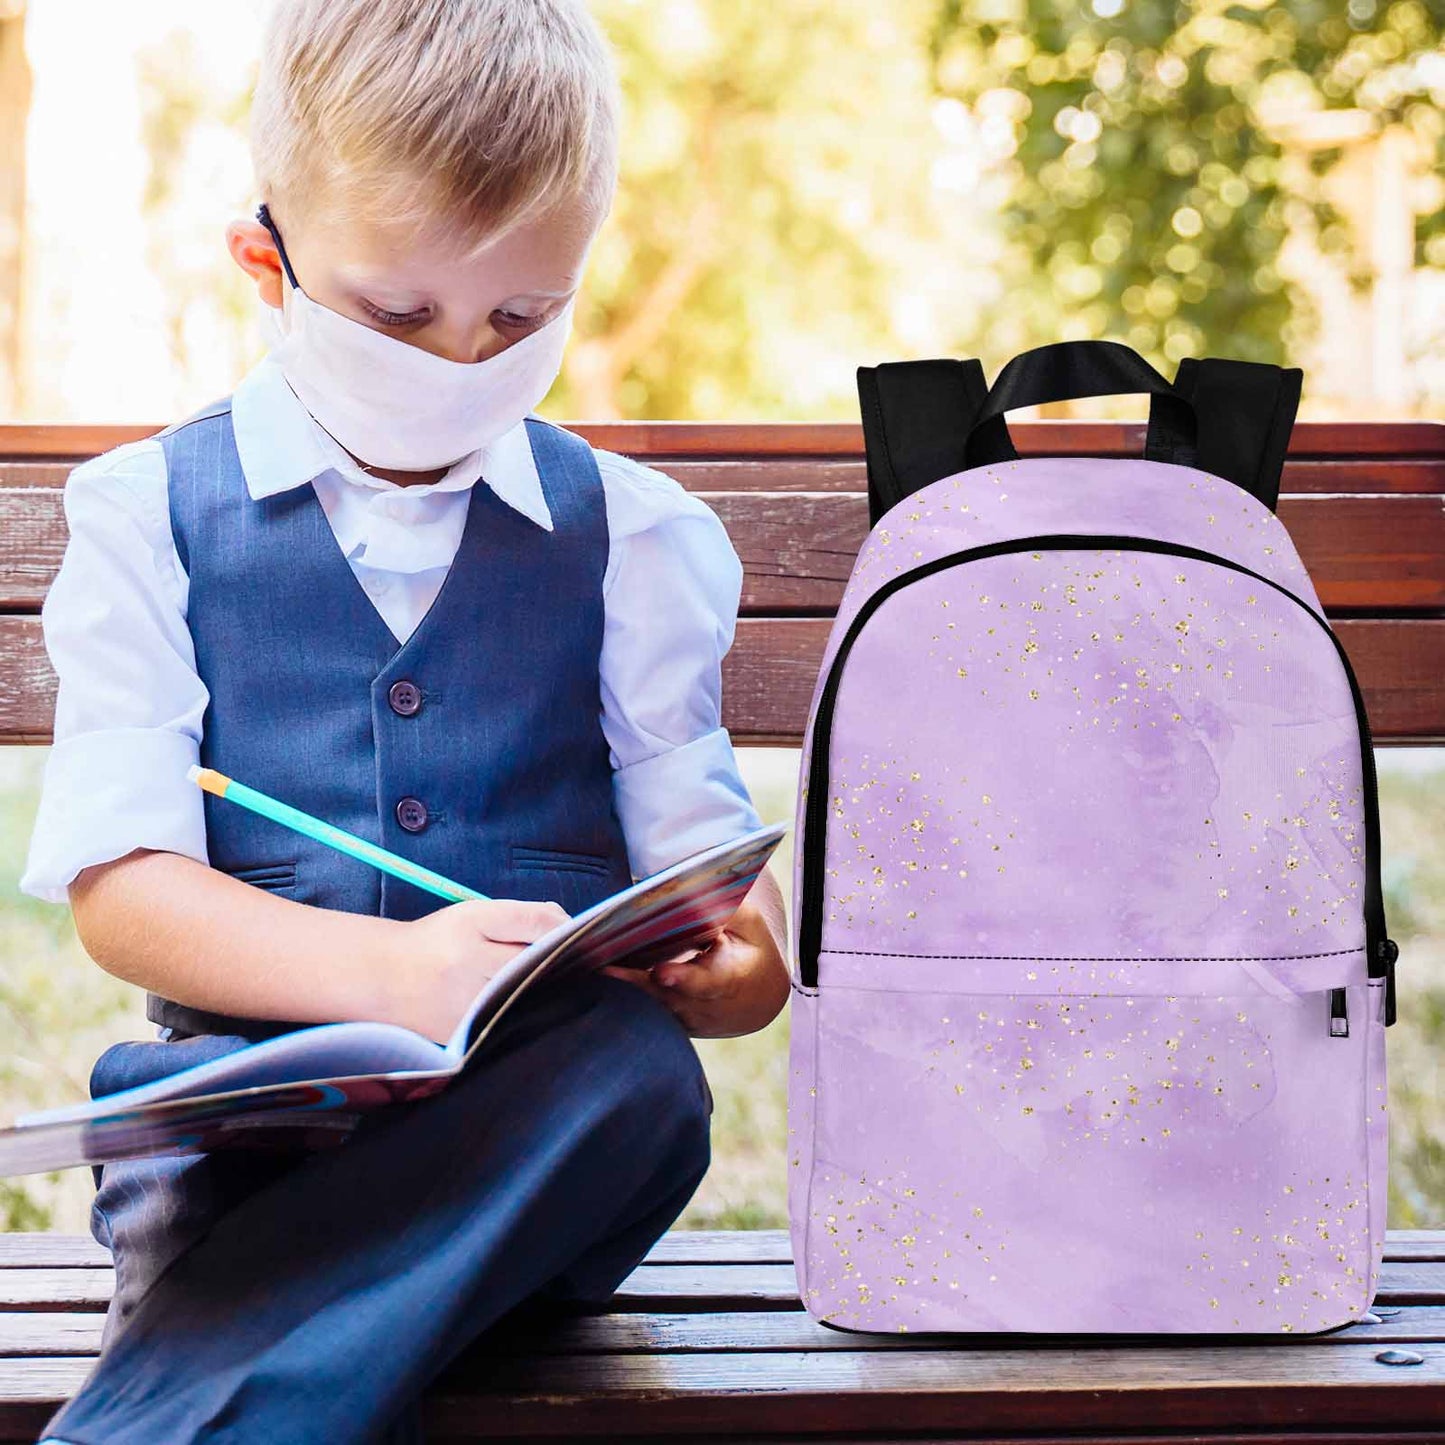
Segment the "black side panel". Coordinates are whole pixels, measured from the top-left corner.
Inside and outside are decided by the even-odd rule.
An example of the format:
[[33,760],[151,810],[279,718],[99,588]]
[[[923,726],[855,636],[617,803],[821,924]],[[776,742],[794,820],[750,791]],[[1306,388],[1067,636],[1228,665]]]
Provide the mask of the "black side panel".
[[1302,370],[1240,360],[1208,357],[1182,359],[1176,377],[1174,387],[1193,403],[1198,422],[1198,468],[1235,482],[1272,511],[1276,510],[1284,458],[1301,396]]
[[979,360],[938,359],[887,363],[856,369],[867,464],[870,529],[893,506],[922,487],[964,469],[965,443],[988,390]]

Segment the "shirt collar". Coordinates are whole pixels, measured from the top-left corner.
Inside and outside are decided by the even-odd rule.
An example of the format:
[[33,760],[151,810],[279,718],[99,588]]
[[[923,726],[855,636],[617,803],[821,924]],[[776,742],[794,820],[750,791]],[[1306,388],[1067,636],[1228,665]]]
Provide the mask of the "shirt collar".
[[257,500],[304,484],[329,469],[356,485],[381,490],[402,490],[415,494],[465,489],[481,479],[504,502],[549,532],[554,528],[524,420],[485,447],[458,460],[437,483],[405,487],[363,471],[306,410],[286,381],[280,365],[267,354],[237,385],[232,396],[232,423],[239,458],[250,496]]

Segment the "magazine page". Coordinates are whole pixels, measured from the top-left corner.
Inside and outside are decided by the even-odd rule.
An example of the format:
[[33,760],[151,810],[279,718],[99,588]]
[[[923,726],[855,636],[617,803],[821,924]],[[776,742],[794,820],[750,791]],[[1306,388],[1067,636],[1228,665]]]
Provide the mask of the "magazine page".
[[195,1151],[253,1143],[271,1147],[313,1148],[340,1141],[365,1111],[437,1091],[454,1075],[456,1066],[442,1047],[411,1032],[388,1024],[337,1023],[291,1032],[144,1085],[83,1103],[22,1115],[11,1129],[0,1130],[0,1176],[42,1171],[117,1158]]
[[120,1106],[124,1091],[95,1100],[86,1114],[57,1121],[19,1124],[0,1133],[0,1176],[39,1172],[114,1159],[186,1154],[233,1147],[312,1150],[343,1143],[364,1114],[389,1104],[412,1101],[440,1091],[456,1074],[454,1062],[441,1069],[343,1077],[308,1082],[282,1083]]
[[538,979],[614,964],[641,968],[709,945],[719,934],[757,878],[790,824],[778,821],[693,855],[586,909],[512,959],[489,981],[449,1042],[447,1050],[471,1055],[514,997]]
[[106,1095],[101,1099],[29,1113],[18,1118],[16,1123],[29,1126],[92,1117],[102,1104],[128,1110],[146,1103],[227,1093],[238,1090],[331,1080],[366,1074],[397,1075],[446,1069],[450,1064],[445,1049],[407,1029],[384,1023],[340,1022],[292,1031],[148,1083]]

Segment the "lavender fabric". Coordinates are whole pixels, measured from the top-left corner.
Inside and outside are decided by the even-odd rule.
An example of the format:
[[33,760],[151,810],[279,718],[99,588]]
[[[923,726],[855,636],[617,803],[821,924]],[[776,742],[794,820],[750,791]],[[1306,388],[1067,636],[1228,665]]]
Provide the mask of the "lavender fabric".
[[[809,908],[822,909],[816,988],[794,976],[789,1093],[791,1227],[801,1300],[816,1320],[866,1331],[1314,1332],[1356,1319],[1373,1300],[1385,1238],[1387,1124],[1382,980],[1369,979],[1366,958],[1363,746],[1348,679],[1294,546],[1275,514],[1230,482],[1174,463],[1032,457],[961,472],[924,488],[879,519],[856,560],[813,696],[812,718],[848,625],[880,587],[925,562],[983,544],[1056,532],[1155,539],[1207,551],[1263,574],[1276,588],[1220,563],[1123,547],[1027,548],[946,567],[895,590],[865,622],[842,666],[828,745],[826,830],[808,837],[805,808],[816,755],[805,745],[797,815],[795,953]],[[1348,1036],[1330,1036],[1330,989],[1345,989]],[[822,850],[821,899],[804,896],[804,858]]]

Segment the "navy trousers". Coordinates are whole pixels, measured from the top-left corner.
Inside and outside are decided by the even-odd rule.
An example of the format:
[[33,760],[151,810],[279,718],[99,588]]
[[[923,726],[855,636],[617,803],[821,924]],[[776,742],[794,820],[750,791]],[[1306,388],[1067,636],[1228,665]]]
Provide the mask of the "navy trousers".
[[[392,1445],[423,1440],[419,1396],[442,1368],[490,1325],[521,1306],[604,1302],[684,1209],[709,1166],[711,1097],[692,1039],[663,1004],[625,981],[598,974],[542,982],[514,1002],[463,1074],[440,1094],[366,1117],[346,1144],[322,1152],[233,1151],[104,1165],[92,1215],[92,1232],[113,1251],[117,1275],[100,1358],[80,1391],[51,1419],[45,1434],[82,1445],[179,1445],[192,1440],[275,1445]],[[98,1061],[91,1090],[101,1094],[244,1044],[245,1039],[196,1038],[117,1045]]]

